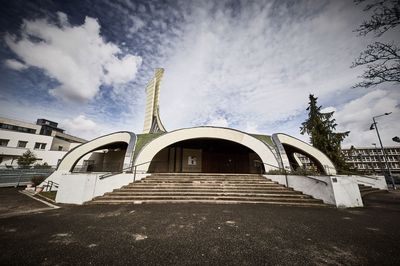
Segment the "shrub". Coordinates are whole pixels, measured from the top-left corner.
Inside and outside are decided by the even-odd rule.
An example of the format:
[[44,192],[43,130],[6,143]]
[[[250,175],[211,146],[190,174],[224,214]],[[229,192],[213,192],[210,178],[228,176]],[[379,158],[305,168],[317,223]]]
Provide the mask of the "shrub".
[[33,184],[35,187],[39,185],[41,183],[46,179],[46,176],[33,176],[31,180]]
[[49,169],[52,167],[45,162],[42,164],[36,164],[34,165],[34,169]]
[[270,170],[265,174],[272,175],[284,175],[285,173],[285,171],[281,169],[272,169],[274,170]]

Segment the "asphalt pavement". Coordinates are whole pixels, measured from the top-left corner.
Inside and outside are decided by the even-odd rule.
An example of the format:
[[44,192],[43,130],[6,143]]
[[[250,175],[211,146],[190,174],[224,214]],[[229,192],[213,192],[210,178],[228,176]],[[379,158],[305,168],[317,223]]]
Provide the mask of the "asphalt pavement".
[[[59,209],[39,210],[44,207],[37,202],[31,204],[39,211],[0,217],[0,265],[213,265],[400,265],[399,241],[400,237],[399,223],[400,217],[399,195],[393,192],[367,195],[366,208],[341,209],[329,208],[276,206],[261,204],[167,204],[63,206]],[[33,200],[15,191],[14,193],[0,189],[1,204],[7,203],[7,198],[23,196],[30,202]],[[5,210],[4,205],[0,210]]]

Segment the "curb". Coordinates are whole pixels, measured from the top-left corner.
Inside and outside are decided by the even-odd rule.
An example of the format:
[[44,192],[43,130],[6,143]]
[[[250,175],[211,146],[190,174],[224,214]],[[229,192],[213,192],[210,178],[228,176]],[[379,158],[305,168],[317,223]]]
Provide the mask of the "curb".
[[24,191],[19,191],[19,193],[23,194],[31,198],[47,205],[48,206],[53,208],[56,209],[60,208],[60,207],[50,203],[44,200],[39,199],[33,196],[36,195],[27,191],[23,190]]

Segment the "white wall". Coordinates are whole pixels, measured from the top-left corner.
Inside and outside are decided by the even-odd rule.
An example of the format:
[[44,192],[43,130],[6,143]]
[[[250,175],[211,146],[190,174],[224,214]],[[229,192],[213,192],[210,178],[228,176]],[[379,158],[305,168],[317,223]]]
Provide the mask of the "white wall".
[[336,176],[331,178],[332,180],[332,184],[335,197],[336,205],[338,208],[345,207],[362,207],[363,204],[359,188],[357,182],[353,179],[341,176]]
[[[13,131],[5,130],[0,130],[0,139],[9,139],[8,147],[0,147],[0,156],[4,159],[0,164],[1,166],[7,165],[18,166],[17,159],[12,160],[13,158],[18,157],[25,153],[28,149],[32,151],[38,159],[37,163],[43,164],[45,162],[52,166],[56,166],[59,159],[60,159],[67,153],[66,149],[62,149],[64,151],[50,150],[52,146],[53,142],[53,137],[49,136],[34,134]],[[46,147],[44,150],[40,149],[34,149],[35,142],[46,143]],[[18,141],[26,141],[28,142],[25,148],[18,148]],[[70,143],[67,148],[75,147],[81,144],[79,143]]]
[[347,178],[351,178],[355,179],[358,184],[360,184],[373,187],[374,188],[376,188],[384,190],[388,190],[387,184],[384,176],[373,176],[369,177],[361,176],[346,176]]
[[18,144],[18,141],[28,141],[28,142],[25,148],[27,149],[34,150],[34,146],[36,142],[45,143],[46,143],[46,147],[45,150],[50,150],[53,138],[50,136],[41,135],[26,133],[19,132],[7,130],[0,130],[0,138],[3,139],[9,139],[8,147],[11,147],[16,148]]
[[59,146],[62,146],[62,151],[68,151],[70,148],[71,143],[65,140],[58,138],[53,138],[51,146],[51,148],[49,149],[57,151],[59,150]]
[[263,175],[267,178],[286,186],[286,181],[288,186],[297,191],[303,192],[305,194],[310,195],[317,199],[321,199],[324,203],[337,206],[335,207],[362,207],[363,205],[357,182],[353,178],[349,178],[342,176],[312,176],[313,179],[304,176],[292,175],[287,175],[287,181],[284,175]]
[[[60,171],[55,171],[47,180],[58,180],[59,186],[56,198],[56,203],[78,204],[82,204],[93,199],[95,197],[100,196],[133,182],[134,175],[124,173],[111,176],[101,179],[99,177],[105,173],[63,173]],[[149,175],[147,174],[137,174],[136,180],[139,180]]]
[[44,151],[36,150],[32,151],[34,152],[37,157],[37,158],[42,159],[38,161],[33,164],[37,163],[42,164],[45,162],[49,165],[54,166],[56,166],[58,162],[58,160],[62,159],[63,157],[67,152],[68,151]]

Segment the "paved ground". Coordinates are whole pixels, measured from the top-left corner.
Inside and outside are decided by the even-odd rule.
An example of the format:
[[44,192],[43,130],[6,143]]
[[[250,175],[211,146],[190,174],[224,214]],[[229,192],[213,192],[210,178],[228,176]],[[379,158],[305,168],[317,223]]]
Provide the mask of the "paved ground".
[[33,200],[27,196],[20,193],[18,193],[18,189],[14,188],[0,188],[0,218],[9,217],[19,215],[26,214],[34,212],[48,210],[52,209],[46,205],[37,201]]
[[65,206],[60,209],[0,218],[0,265],[22,264],[39,265],[109,265],[135,265],[181,265],[185,264],[200,265],[327,265],[400,265],[399,241],[400,237],[399,223],[400,217],[399,194],[370,194],[369,207],[364,208],[340,210],[332,208],[309,208],[263,205],[210,205],[206,204],[130,205],[111,205]]

